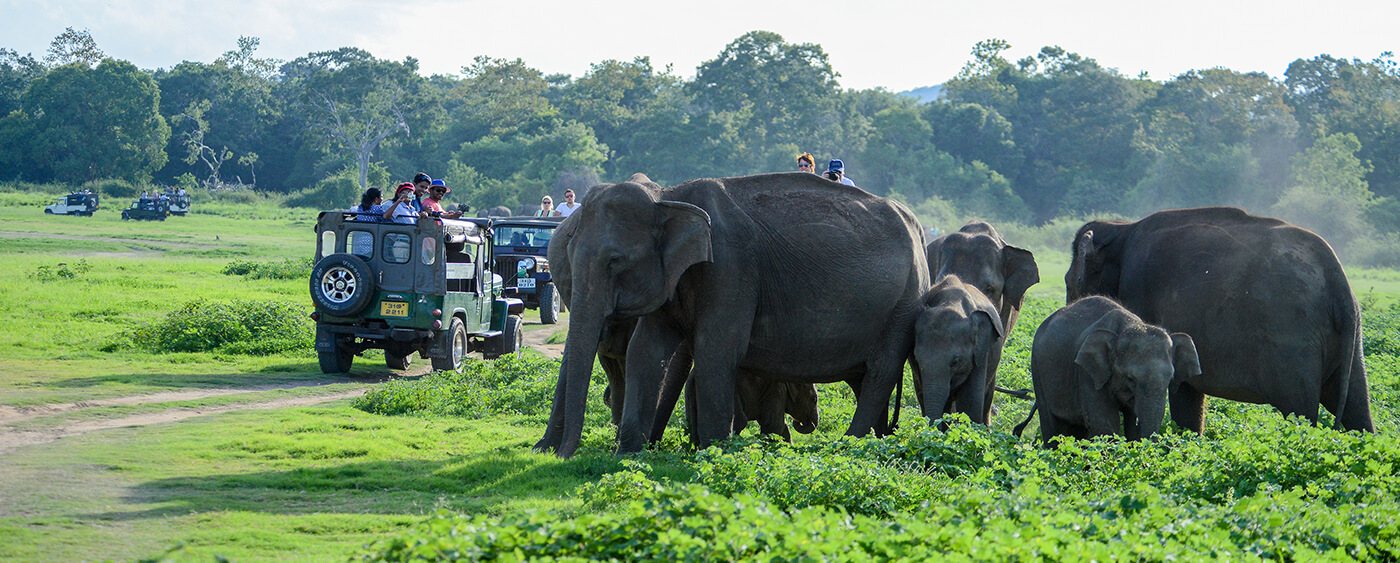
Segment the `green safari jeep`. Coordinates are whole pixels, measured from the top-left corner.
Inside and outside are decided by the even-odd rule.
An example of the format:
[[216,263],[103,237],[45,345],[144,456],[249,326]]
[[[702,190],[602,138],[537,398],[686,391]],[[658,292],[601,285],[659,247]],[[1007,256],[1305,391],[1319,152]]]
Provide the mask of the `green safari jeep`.
[[461,371],[465,355],[480,351],[487,360],[508,354],[520,354],[523,301],[505,297],[502,277],[492,272],[493,249],[490,219],[444,219],[423,217],[411,224],[385,222],[351,212],[326,211],[318,217],[316,259],[309,282],[317,326],[315,346],[323,373],[348,373],[354,357],[367,349],[383,349],[388,368],[408,369],[413,351],[432,361],[433,369]]

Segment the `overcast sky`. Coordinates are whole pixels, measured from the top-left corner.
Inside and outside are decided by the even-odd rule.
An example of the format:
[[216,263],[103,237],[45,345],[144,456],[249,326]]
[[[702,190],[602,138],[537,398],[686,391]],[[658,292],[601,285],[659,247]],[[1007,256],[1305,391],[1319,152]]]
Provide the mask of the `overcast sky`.
[[1011,42],[1007,56],[1014,61],[1053,44],[1091,58],[1132,77],[1143,71],[1162,81],[1189,70],[1219,67],[1282,76],[1290,62],[1323,54],[1368,60],[1397,47],[1400,0],[1335,0],[1330,2],[1197,0],[1167,2],[1016,0],[923,2],[715,0],[686,4],[639,0],[570,1],[558,0],[296,0],[210,0],[0,0],[0,46],[42,57],[52,39],[67,27],[89,30],[105,53],[148,69],[167,68],[183,60],[210,62],[235,46],[239,35],[260,37],[259,56],[288,60],[316,51],[354,45],[386,59],[418,58],[425,74],[456,74],[477,55],[520,60],[544,72],[582,76],[593,62],[647,55],[658,70],[671,63],[677,75],[690,78],[699,64],[716,56],[726,44],[749,30],[776,31],[791,43],[820,43],[846,88],[884,87],[895,92],[940,83],[952,77],[967,60],[974,43],[993,37]]

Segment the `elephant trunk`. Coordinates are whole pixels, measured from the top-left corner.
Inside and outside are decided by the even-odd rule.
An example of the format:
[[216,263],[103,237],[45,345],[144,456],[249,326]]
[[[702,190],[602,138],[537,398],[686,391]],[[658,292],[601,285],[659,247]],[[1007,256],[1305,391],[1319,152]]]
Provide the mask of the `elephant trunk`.
[[[1165,417],[1167,398],[1165,391],[1136,396],[1134,401],[1135,405],[1133,411],[1137,418],[1138,438],[1146,438],[1155,435],[1160,429]],[[1127,437],[1131,439],[1137,439],[1132,436]]]
[[948,405],[951,393],[951,375],[944,371],[940,373],[927,373],[923,374],[922,388],[920,392],[923,399],[922,407],[924,416],[932,422],[937,420],[948,412]]
[[[606,316],[604,308],[591,303],[586,299],[575,299],[575,303],[584,307],[571,313],[564,355],[561,367],[559,388],[563,390],[562,407],[563,428],[560,442],[555,449],[556,455],[561,458],[572,457],[579,445],[585,419],[588,389],[599,342],[603,335]],[[555,410],[559,410],[560,398],[557,394]]]

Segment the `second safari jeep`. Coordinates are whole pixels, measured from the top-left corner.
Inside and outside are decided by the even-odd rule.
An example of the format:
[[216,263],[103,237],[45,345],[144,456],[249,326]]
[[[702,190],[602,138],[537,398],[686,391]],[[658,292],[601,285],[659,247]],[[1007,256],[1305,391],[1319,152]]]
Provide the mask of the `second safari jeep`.
[[317,254],[309,281],[317,325],[315,345],[321,369],[326,373],[349,372],[354,356],[366,349],[383,349],[389,368],[406,370],[414,352],[432,361],[434,369],[462,371],[463,357],[478,350],[487,359],[520,352],[523,302],[504,296],[502,277],[492,272],[493,254],[490,219],[453,220],[424,217],[411,224],[365,220],[351,212],[322,212],[317,223]]

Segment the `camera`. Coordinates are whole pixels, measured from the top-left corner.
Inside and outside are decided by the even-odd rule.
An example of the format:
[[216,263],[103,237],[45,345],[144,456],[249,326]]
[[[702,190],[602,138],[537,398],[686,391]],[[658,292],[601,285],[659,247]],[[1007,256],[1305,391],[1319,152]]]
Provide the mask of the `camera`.
[[826,178],[832,181],[839,181],[841,176],[841,171],[832,171],[830,170],[825,173]]

